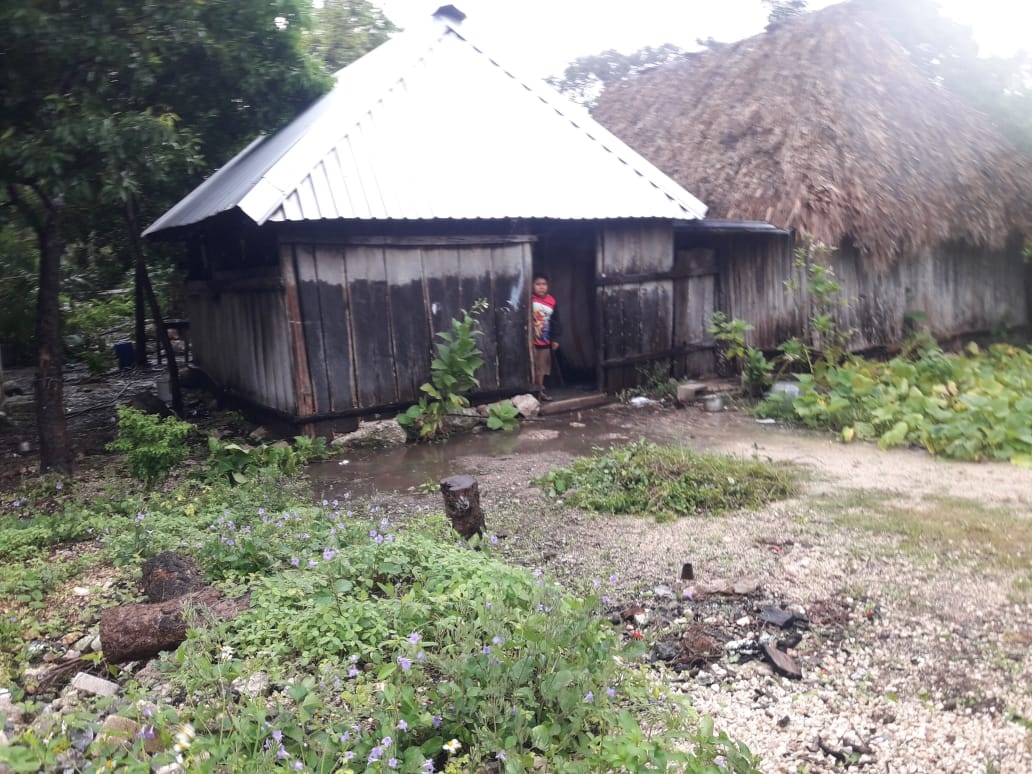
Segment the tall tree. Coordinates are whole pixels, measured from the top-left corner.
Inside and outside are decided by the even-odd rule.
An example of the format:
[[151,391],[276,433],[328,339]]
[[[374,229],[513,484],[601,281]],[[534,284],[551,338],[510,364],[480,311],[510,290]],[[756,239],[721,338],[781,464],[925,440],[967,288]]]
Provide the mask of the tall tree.
[[315,20],[307,43],[309,51],[324,64],[329,72],[335,72],[356,60],[369,51],[386,41],[397,28],[382,12],[367,0],[324,0],[322,7],[314,9]]
[[578,58],[567,67],[562,78],[550,77],[547,82],[572,100],[588,107],[593,106],[604,88],[649,68],[674,60],[684,55],[685,51],[672,44],[665,44],[659,47],[645,47],[629,55],[611,49],[595,55]]
[[88,0],[75,4],[60,0],[0,0],[0,15],[9,25],[0,57],[0,179],[9,205],[35,234],[40,255],[36,327],[37,365],[34,385],[42,471],[71,472],[72,452],[68,443],[63,403],[63,372],[59,300],[62,262],[70,237],[82,231],[98,203],[115,198],[129,203],[145,188],[159,190],[177,174],[195,158],[196,137],[211,158],[222,159],[256,131],[273,128],[327,86],[320,68],[303,52],[301,34],[310,9],[306,0],[272,0],[267,3],[151,0],[123,4],[120,0]]
[[1021,149],[1032,154],[1032,61],[1024,51],[1013,57],[982,57],[971,28],[942,15],[935,0],[909,0],[905,4],[892,0],[867,0],[871,7],[879,13],[896,38],[908,52],[912,61],[931,79],[991,117],[999,127]]

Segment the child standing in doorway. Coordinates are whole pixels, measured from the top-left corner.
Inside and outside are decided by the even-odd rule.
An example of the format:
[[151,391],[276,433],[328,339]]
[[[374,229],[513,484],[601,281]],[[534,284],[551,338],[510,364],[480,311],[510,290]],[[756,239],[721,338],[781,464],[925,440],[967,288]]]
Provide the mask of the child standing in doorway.
[[552,352],[559,347],[558,339],[560,327],[555,298],[549,294],[549,281],[547,275],[535,273],[532,284],[532,341],[533,349],[532,372],[533,384],[539,387],[538,397],[543,401],[553,400],[544,390],[544,380],[551,372],[551,364]]

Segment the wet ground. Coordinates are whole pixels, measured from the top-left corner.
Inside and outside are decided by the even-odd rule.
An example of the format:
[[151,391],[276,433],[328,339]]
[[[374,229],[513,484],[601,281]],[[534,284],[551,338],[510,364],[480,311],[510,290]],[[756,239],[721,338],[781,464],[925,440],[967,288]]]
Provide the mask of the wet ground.
[[549,452],[575,456],[588,455],[594,448],[606,448],[612,444],[645,437],[648,429],[622,425],[612,408],[600,408],[527,420],[516,431],[484,431],[456,437],[444,443],[411,445],[390,449],[349,451],[344,457],[311,464],[307,469],[318,495],[327,499],[339,498],[347,492],[354,496],[367,496],[380,492],[416,493],[424,488],[436,491],[439,480],[453,475],[478,473],[484,459],[515,458],[536,453],[546,446]]

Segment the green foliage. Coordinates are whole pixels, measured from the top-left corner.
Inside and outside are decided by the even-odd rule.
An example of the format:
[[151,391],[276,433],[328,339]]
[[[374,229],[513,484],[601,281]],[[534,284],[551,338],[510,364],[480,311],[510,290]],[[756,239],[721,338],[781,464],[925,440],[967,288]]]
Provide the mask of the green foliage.
[[[120,501],[91,503],[107,524],[100,550],[114,553],[135,542],[125,533],[144,528],[154,546],[203,546],[196,555],[209,578],[222,578],[227,593],[251,590],[251,607],[230,623],[197,620],[180,649],[157,660],[174,692],[190,698],[178,707],[149,705],[146,689],[127,683],[125,711],[147,731],[134,739],[98,741],[91,748],[91,762],[98,768],[137,770],[140,759],[150,767],[170,764],[178,753],[190,769],[217,760],[220,769],[244,772],[279,770],[419,772],[432,759],[436,770],[476,770],[495,763],[504,772],[529,771],[542,759],[550,771],[707,771],[756,772],[756,762],[745,747],[716,732],[710,720],[696,716],[684,698],[667,694],[633,663],[643,655],[640,644],[625,645],[604,614],[600,597],[570,597],[538,572],[508,566],[493,558],[489,539],[474,549],[456,543],[450,526],[440,513],[413,519],[349,500],[312,507],[283,496],[285,479],[258,479],[249,487],[189,485],[170,494],[148,493]],[[50,767],[76,732],[94,719],[85,714],[62,716],[63,725],[44,734],[34,728],[12,738],[0,753],[0,761],[34,770]],[[232,688],[234,680],[266,672],[275,689],[255,699]],[[150,733],[163,741],[160,752],[145,756],[143,746]],[[21,643],[22,621],[7,620],[14,642]]]
[[786,290],[797,297],[806,324],[803,339],[792,339],[780,345],[781,359],[780,370],[797,370],[801,367],[810,373],[841,363],[849,356],[848,343],[856,331],[840,327],[838,321],[839,313],[848,307],[848,301],[841,296],[841,285],[837,281],[830,261],[835,249],[809,237],[804,237],[796,248],[795,266],[806,274],[805,286],[801,287],[795,280],[785,280]]
[[677,385],[676,380],[671,378],[671,364],[669,360],[658,360],[636,367],[637,385],[619,392],[618,397],[621,401],[626,402],[635,397],[647,397],[654,400],[660,400],[673,397],[676,393]]
[[63,304],[67,311],[65,317],[65,339],[67,354],[74,358],[82,359],[92,373],[104,373],[112,367],[114,359],[111,347],[112,332],[120,326],[130,323],[133,318],[134,302],[132,293],[117,293],[82,297],[73,302],[66,297]]
[[487,300],[478,299],[471,310],[463,310],[461,319],[452,319],[450,329],[436,334],[441,340],[435,344],[436,357],[431,361],[431,381],[423,384],[420,389],[424,394],[419,401],[396,418],[399,424],[419,440],[432,440],[449,435],[448,417],[469,406],[469,401],[464,394],[480,384],[474,373],[484,364],[482,352],[476,342],[476,336],[481,334],[477,327],[479,315],[487,309]]
[[123,404],[117,408],[118,430],[116,440],[106,445],[109,451],[125,453],[128,470],[132,476],[141,481],[149,488],[167,477],[173,466],[186,459],[189,453],[187,439],[195,426],[175,417],[161,417],[143,412]]
[[205,475],[210,480],[226,480],[232,484],[247,484],[256,471],[269,469],[286,474],[293,474],[302,466],[316,459],[324,459],[330,455],[323,437],[313,439],[306,436],[295,436],[293,445],[285,441],[268,444],[251,445],[218,439],[214,436],[208,436],[208,454]]
[[722,354],[741,374],[743,391],[754,397],[761,395],[770,385],[774,366],[766,357],[762,350],[746,344],[745,337],[747,332],[753,330],[753,326],[743,320],[738,319],[728,320],[724,312],[718,311],[712,314],[707,330],[712,333]]
[[487,422],[488,429],[510,431],[519,428],[519,409],[509,401],[503,401],[489,405],[489,412]]
[[568,468],[555,468],[534,483],[546,491],[580,507],[604,513],[649,515],[661,520],[699,513],[718,513],[738,509],[757,507],[767,502],[790,496],[794,490],[794,479],[788,470],[758,462],[746,462],[723,456],[698,454],[682,447],[661,446],[642,441],[597,452],[589,458],[578,459]]
[[0,343],[6,357],[27,361],[33,344],[36,296],[38,289],[37,247],[34,235],[28,230],[5,223],[6,218],[0,215]]
[[307,37],[307,47],[310,53],[323,63],[328,72],[334,73],[386,41],[397,29],[381,10],[366,0],[326,0],[313,9],[314,23],[311,33]]
[[817,375],[799,375],[800,395],[791,403],[795,418],[810,426],[828,428],[840,432],[844,440],[876,440],[884,448],[901,445],[920,445],[933,454],[964,460],[1008,460],[1021,465],[1032,465],[1032,432],[1028,420],[1032,407],[1028,391],[1032,378],[1032,350],[997,343],[984,352],[972,343],[962,355],[948,355],[926,341],[919,347],[907,348],[917,359],[900,356],[885,362],[853,359],[839,366],[830,366]]

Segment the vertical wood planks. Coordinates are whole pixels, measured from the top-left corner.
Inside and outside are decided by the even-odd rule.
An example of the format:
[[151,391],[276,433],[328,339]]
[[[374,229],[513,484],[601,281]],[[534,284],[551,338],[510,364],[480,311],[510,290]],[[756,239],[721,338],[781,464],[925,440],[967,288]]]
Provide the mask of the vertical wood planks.
[[356,246],[346,248],[346,264],[357,392],[358,406],[376,406],[394,402],[398,393],[394,367],[393,339],[389,316],[387,278],[385,263],[385,248],[378,246]]

